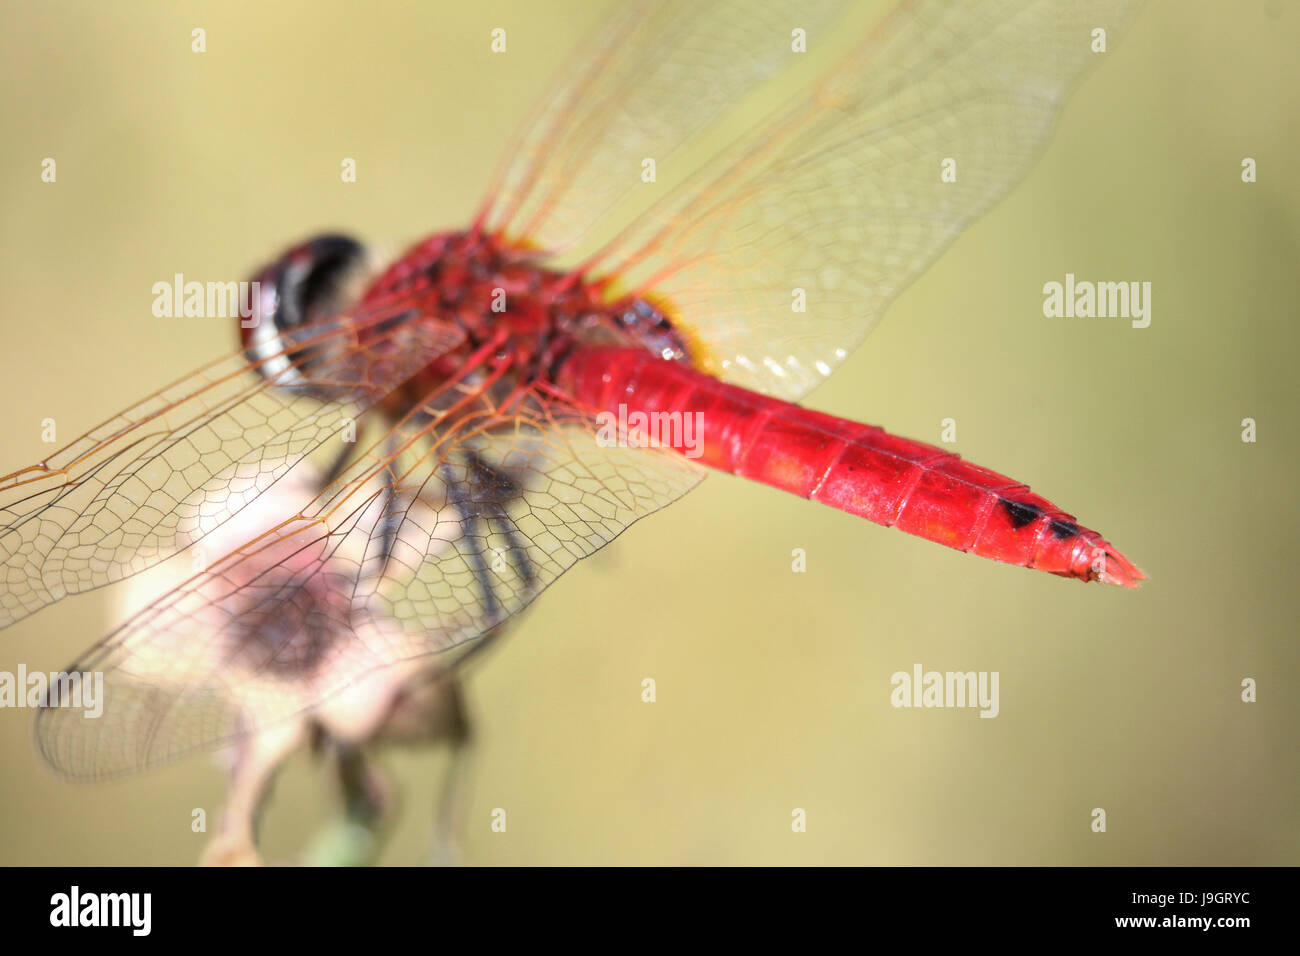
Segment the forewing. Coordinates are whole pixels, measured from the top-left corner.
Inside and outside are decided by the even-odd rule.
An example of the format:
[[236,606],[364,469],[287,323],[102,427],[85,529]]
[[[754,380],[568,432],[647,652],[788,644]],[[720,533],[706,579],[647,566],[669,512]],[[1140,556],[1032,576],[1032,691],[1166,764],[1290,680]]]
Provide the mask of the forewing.
[[797,27],[818,40],[848,4],[843,0],[763,0],[759,2],[674,0],[622,4],[597,35],[579,46],[576,55],[565,62],[563,74],[509,150],[483,213],[485,226],[528,239],[552,254],[573,248],[632,191],[642,187],[642,162],[649,157],[664,165],[752,91],[796,62],[791,33]]
[[[65,596],[102,586],[147,568],[193,543],[250,502],[298,462],[419,369],[463,340],[461,330],[394,307],[357,316],[340,317],[302,328],[284,339],[284,348],[251,363],[242,352],[202,368],[110,420],[44,462],[0,479],[0,627],[7,626]],[[303,385],[298,370],[305,361],[314,363],[313,385]],[[256,373],[259,364],[269,369],[266,378]]]
[[[909,0],[881,19],[822,82],[793,97],[790,106],[752,124],[733,144],[669,194],[587,263],[625,292],[654,295],[675,321],[696,333],[697,362],[732,383],[797,400],[825,378],[865,337],[888,305],[974,219],[1021,179],[1046,140],[1073,79],[1099,55],[1094,30],[1105,30],[1105,50],[1113,50],[1138,4],[1132,0]],[[640,181],[636,174],[640,157],[663,157],[734,104],[757,80],[775,75],[789,51],[789,27],[805,25],[805,8],[761,3],[732,6],[703,4],[674,31],[651,15],[611,28],[612,48],[589,62],[585,78],[563,93],[583,101],[552,112],[568,120],[525,151],[545,155],[532,177],[520,176],[510,192],[525,212],[509,222],[544,249],[565,248]],[[956,179],[944,181],[947,159]]]

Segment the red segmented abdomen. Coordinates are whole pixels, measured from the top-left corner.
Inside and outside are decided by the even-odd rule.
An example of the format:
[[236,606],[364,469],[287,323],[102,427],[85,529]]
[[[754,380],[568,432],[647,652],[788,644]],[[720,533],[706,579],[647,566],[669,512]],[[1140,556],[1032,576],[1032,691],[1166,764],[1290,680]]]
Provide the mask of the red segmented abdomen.
[[1064,576],[1134,587],[1145,576],[1095,532],[1077,525],[1072,516],[1005,476],[971,464],[939,448],[889,434],[879,427],[856,423],[746,390],[640,349],[578,349],[561,367],[556,382],[581,407],[600,412],[691,414],[699,424],[698,449],[678,447],[713,468],[755,480],[963,551]]

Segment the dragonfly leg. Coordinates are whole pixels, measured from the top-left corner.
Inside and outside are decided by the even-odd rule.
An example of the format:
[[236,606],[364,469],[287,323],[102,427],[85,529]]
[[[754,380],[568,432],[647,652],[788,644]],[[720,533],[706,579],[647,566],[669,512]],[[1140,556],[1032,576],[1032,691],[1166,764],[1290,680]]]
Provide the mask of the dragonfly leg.
[[390,487],[384,492],[385,497],[384,509],[379,523],[380,551],[380,561],[378,574],[381,578],[387,571],[397,539],[398,534],[407,515],[402,505],[402,499],[395,489],[396,478],[390,464],[388,473],[390,477]]
[[489,532],[494,525],[505,536],[510,563],[528,587],[532,587],[537,574],[525,547],[506,509],[508,503],[521,497],[520,487],[504,470],[491,468],[474,450],[466,449],[461,454],[468,471],[468,481],[456,481],[445,467],[442,474],[448,486],[449,499],[461,517],[464,538],[470,551],[467,561],[482,592],[488,620],[494,622],[501,619],[501,610],[492,572],[489,568],[480,530],[486,525]]
[[328,468],[320,476],[318,480],[318,490],[323,491],[342,475],[348,462],[352,459],[356,444],[344,441],[339,452],[332,460]]

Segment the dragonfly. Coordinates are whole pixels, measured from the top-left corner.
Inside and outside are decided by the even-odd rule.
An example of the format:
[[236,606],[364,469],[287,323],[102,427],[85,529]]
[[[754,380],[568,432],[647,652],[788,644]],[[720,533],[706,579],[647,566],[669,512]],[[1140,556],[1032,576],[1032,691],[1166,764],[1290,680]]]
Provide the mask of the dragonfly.
[[[93,720],[51,699],[37,716],[38,749],[55,769],[74,778],[105,778],[152,768],[201,749],[234,742],[326,705],[375,674],[432,657],[449,672],[482,647],[565,571],[720,470],[970,554],[1083,581],[1135,588],[1145,575],[1102,536],[1021,483],[939,448],[798,404],[862,342],[891,301],[1030,168],[1074,82],[1093,59],[1098,30],[1113,44],[1129,25],[1135,4],[1118,0],[906,1],[882,16],[816,80],[793,83],[804,52],[832,39],[848,2],[685,2],[622,4],[564,72],[517,136],[470,225],[433,234],[384,267],[355,239],[331,234],[301,242],[255,274],[257,322],[240,322],[238,349],[176,380],[41,462],[0,479],[0,627],[10,625],[65,597],[118,582],[202,542],[305,463],[324,462],[303,493],[116,629],[65,670],[104,675],[104,714]],[[656,171],[676,168],[758,90],[786,90],[791,94],[660,193]],[[941,177],[945,157],[959,162],[956,181]]]

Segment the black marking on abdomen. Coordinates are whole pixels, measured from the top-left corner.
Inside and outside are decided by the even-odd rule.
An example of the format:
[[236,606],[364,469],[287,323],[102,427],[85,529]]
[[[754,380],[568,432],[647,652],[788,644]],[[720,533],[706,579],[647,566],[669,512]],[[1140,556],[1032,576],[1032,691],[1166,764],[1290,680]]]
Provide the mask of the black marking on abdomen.
[[1013,523],[1013,527],[1017,530],[1031,523],[1041,516],[1043,512],[1037,506],[1007,499],[1001,499],[1001,504]]
[[1078,526],[1071,522],[1059,519],[1055,519],[1050,524],[1050,529],[1054,536],[1058,539],[1064,540],[1073,537],[1078,534],[1080,530]]

